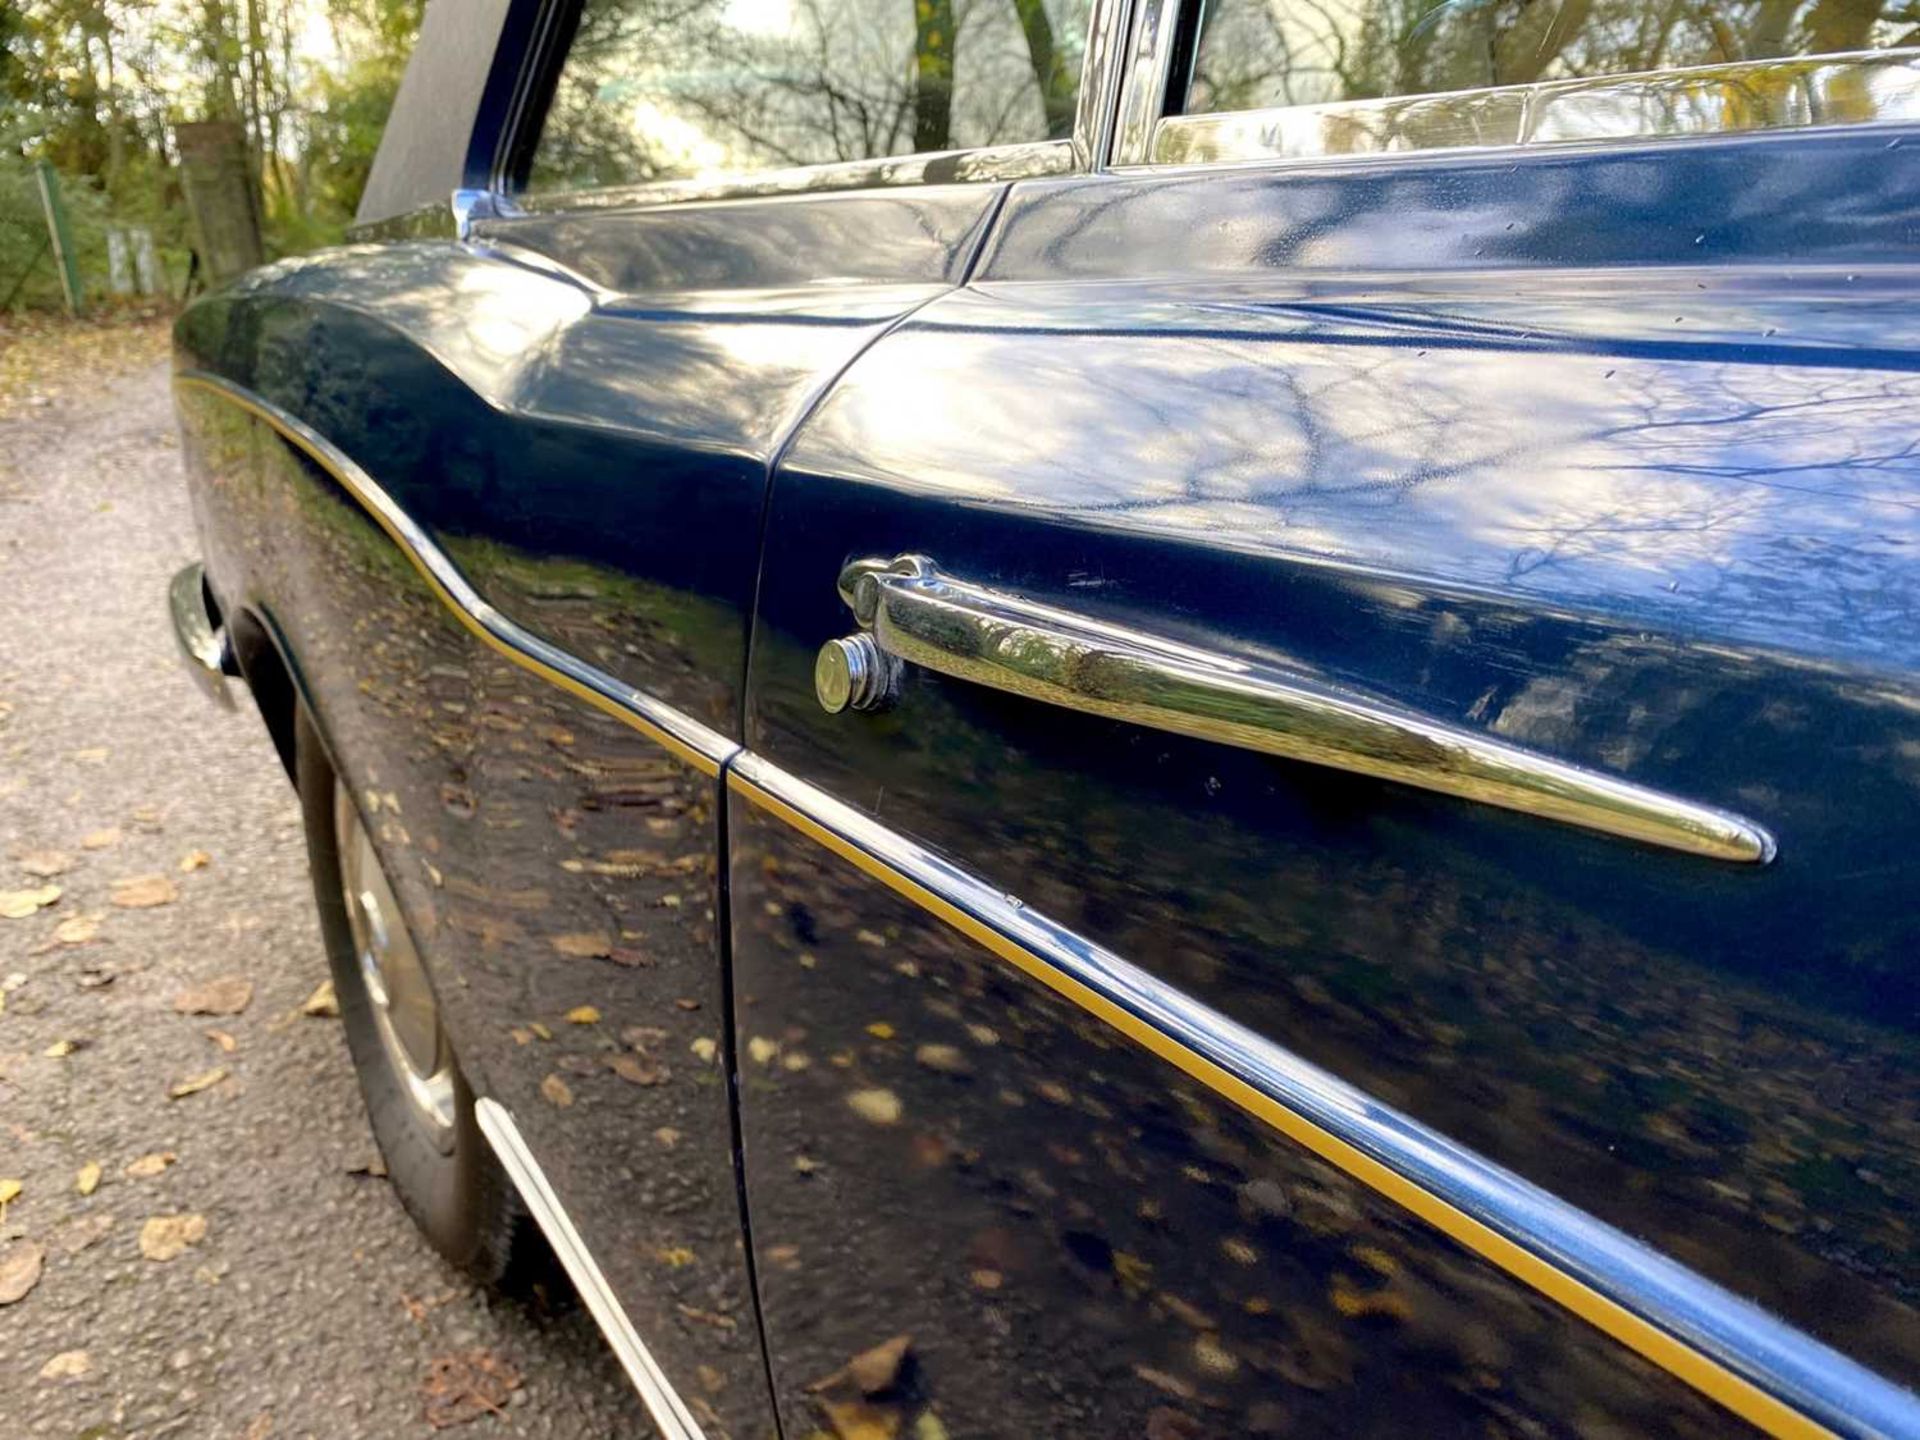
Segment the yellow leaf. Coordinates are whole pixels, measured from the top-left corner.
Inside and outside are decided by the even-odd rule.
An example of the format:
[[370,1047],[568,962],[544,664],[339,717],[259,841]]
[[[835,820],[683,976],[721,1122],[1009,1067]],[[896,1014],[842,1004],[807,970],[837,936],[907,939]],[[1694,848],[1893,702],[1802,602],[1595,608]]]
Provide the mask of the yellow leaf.
[[176,1258],[187,1249],[200,1243],[207,1233],[207,1222],[203,1216],[196,1214],[150,1217],[143,1226],[139,1238],[140,1252],[150,1260],[164,1263]]
[[178,898],[178,890],[170,878],[160,874],[150,874],[123,879],[115,883],[110,895],[111,903],[120,908],[151,908],[172,903]]
[[123,832],[117,827],[109,827],[88,833],[82,839],[81,843],[83,848],[91,850],[108,848],[116,844],[121,840]]
[[332,982],[328,980],[317,987],[303,1004],[301,1008],[303,1014],[311,1017],[322,1018],[338,1018],[340,1011]]
[[102,1168],[99,1163],[90,1161],[82,1166],[76,1177],[75,1188],[82,1197],[92,1195],[98,1187],[102,1176]]
[[91,1371],[89,1354],[83,1349],[58,1353],[45,1362],[38,1373],[42,1380],[69,1379],[83,1377]]
[[565,1018],[570,1023],[577,1025],[591,1025],[599,1022],[602,1017],[601,1012],[591,1004],[578,1006],[568,1011]]
[[168,1090],[168,1098],[173,1099],[183,1098],[216,1086],[228,1077],[230,1071],[224,1066],[220,1066],[175,1083]]
[[543,1041],[551,1041],[553,1037],[551,1030],[541,1022],[530,1021],[527,1028],[536,1036]]
[[129,1163],[125,1168],[123,1173],[130,1178],[150,1178],[160,1174],[177,1161],[177,1155],[169,1150],[144,1155]]
[[61,921],[55,928],[53,934],[55,940],[64,945],[79,945],[89,943],[97,937],[100,926],[99,916],[73,915]]
[[23,1184],[19,1179],[5,1178],[0,1180],[0,1205],[5,1205],[19,1197],[23,1190]]
[[540,1083],[540,1091],[543,1097],[557,1108],[568,1108],[574,1103],[574,1097],[570,1088],[557,1073],[549,1073]]
[[717,1042],[710,1037],[700,1037],[692,1041],[689,1048],[702,1063],[712,1063],[717,1053]]
[[212,858],[210,854],[204,850],[196,849],[183,856],[178,867],[181,873],[189,873],[205,867],[210,863]]
[[64,1058],[75,1052],[78,1047],[74,1041],[64,1039],[55,1042],[46,1047],[41,1053],[45,1058]]
[[876,1125],[892,1125],[898,1122],[903,1112],[903,1106],[898,1097],[890,1090],[875,1088],[852,1092],[846,1097],[848,1106],[863,1118]]
[[865,1028],[868,1034],[878,1039],[887,1040],[894,1038],[895,1030],[889,1023],[882,1021],[868,1024]]
[[683,1268],[694,1263],[696,1258],[693,1251],[685,1247],[664,1247],[656,1250],[656,1258],[663,1264],[674,1269]]
[[55,903],[63,893],[60,886],[51,883],[31,889],[12,891],[0,891],[0,918],[13,919],[28,918],[40,909]]
[[556,935],[551,938],[552,948],[561,954],[574,958],[608,958],[612,951],[612,937],[605,932],[580,932]]
[[764,1066],[770,1063],[779,1050],[779,1042],[768,1037],[756,1036],[749,1040],[748,1048],[749,1054],[754,1063]]
[[211,1029],[205,1032],[206,1038],[217,1045],[223,1053],[232,1054],[237,1050],[237,1038],[230,1033],[220,1029]]

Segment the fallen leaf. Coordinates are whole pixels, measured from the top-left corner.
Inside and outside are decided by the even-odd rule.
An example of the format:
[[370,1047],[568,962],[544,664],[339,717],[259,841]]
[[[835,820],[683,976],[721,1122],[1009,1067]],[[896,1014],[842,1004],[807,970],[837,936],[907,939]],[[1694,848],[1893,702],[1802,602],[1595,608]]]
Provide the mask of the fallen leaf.
[[187,1249],[202,1242],[207,1232],[207,1222],[203,1216],[196,1214],[151,1217],[143,1225],[138,1242],[141,1253],[150,1260],[164,1263],[175,1259]]
[[54,1242],[64,1253],[77,1254],[98,1242],[115,1225],[114,1216],[104,1213],[97,1213],[68,1221],[54,1232]]
[[850,1093],[847,1097],[847,1104],[861,1117],[876,1125],[891,1125],[897,1123],[903,1112],[902,1103],[894,1093],[885,1089],[867,1089]]
[[867,1033],[877,1039],[886,1040],[893,1039],[896,1033],[892,1025],[884,1021],[869,1023],[865,1028]]
[[554,935],[551,939],[552,948],[561,954],[575,958],[606,958],[610,956],[613,948],[612,938],[605,932],[582,932]]
[[709,1037],[699,1037],[692,1041],[689,1048],[694,1055],[703,1063],[712,1063],[717,1053],[717,1042]]
[[913,1431],[914,1440],[949,1440],[949,1433],[943,1422],[935,1411],[929,1409],[921,1414],[916,1420]]
[[150,1178],[160,1174],[177,1161],[178,1157],[175,1152],[163,1151],[146,1154],[128,1163],[123,1172],[129,1178]]
[[900,1334],[854,1357],[847,1366],[847,1372],[863,1394],[873,1396],[892,1388],[898,1379],[912,1344],[911,1335]]
[[57,1353],[40,1368],[39,1377],[43,1380],[71,1379],[86,1375],[91,1369],[90,1357],[84,1349]]
[[897,1410],[872,1406],[863,1401],[838,1402],[822,1399],[817,1402],[837,1440],[892,1440],[899,1434],[901,1418]]
[[599,1022],[602,1017],[601,1012],[595,1007],[591,1005],[580,1005],[568,1011],[565,1018],[569,1023],[580,1025],[591,1025]]
[[114,883],[110,896],[111,903],[120,908],[151,908],[172,903],[178,898],[178,890],[172,880],[160,873],[126,878]]
[[778,1054],[780,1047],[779,1042],[769,1037],[757,1036],[749,1040],[748,1049],[749,1055],[754,1063],[765,1066]]
[[63,1039],[46,1046],[41,1053],[46,1058],[64,1058],[74,1053],[80,1048],[78,1043],[69,1039]]
[[10,891],[0,891],[0,918],[13,919],[27,918],[40,910],[57,902],[63,892],[59,885],[47,884],[36,888]]
[[514,1367],[485,1348],[478,1348],[433,1359],[421,1387],[426,1419],[431,1428],[438,1430],[468,1423],[487,1414],[502,1416],[513,1392],[521,1387],[522,1378]]
[[210,1070],[179,1081],[169,1087],[167,1094],[169,1099],[180,1099],[208,1089],[219,1084],[229,1076],[229,1069],[224,1066],[219,1066]]
[[656,1259],[661,1263],[672,1269],[684,1268],[695,1263],[696,1257],[692,1250],[683,1246],[658,1248],[655,1253]]
[[236,1052],[238,1043],[237,1038],[230,1033],[219,1029],[210,1029],[205,1032],[206,1038],[217,1046],[223,1053],[231,1054]]
[[654,1138],[663,1148],[674,1148],[681,1137],[681,1132],[674,1127],[664,1126],[657,1128],[654,1132]]
[[341,1014],[332,981],[328,980],[322,983],[308,998],[301,1007],[301,1012],[305,1015],[318,1018],[336,1018]]
[[962,1075],[971,1072],[971,1063],[965,1053],[958,1047],[945,1044],[922,1044],[915,1049],[915,1060],[923,1066],[944,1074]]
[[0,1255],[0,1305],[10,1305],[22,1299],[37,1285],[43,1273],[45,1254],[44,1248],[37,1243],[26,1241],[11,1246]]
[[670,1071],[666,1065],[649,1057],[622,1053],[607,1057],[605,1063],[618,1077],[634,1085],[646,1087],[662,1084],[670,1079]]
[[81,844],[84,849],[93,850],[108,848],[120,842],[124,833],[117,827],[109,827],[88,833],[81,839]]
[[77,1173],[75,1187],[77,1193],[84,1197],[92,1195],[98,1188],[102,1175],[102,1167],[98,1162],[90,1161],[85,1163]]
[[229,1016],[243,1012],[252,1000],[253,982],[242,976],[223,976],[189,988],[176,996],[173,1006],[176,1013],[192,1015]]
[[110,753],[109,747],[101,746],[83,748],[68,752],[69,758],[86,763],[101,764],[105,762]]
[[36,878],[45,879],[64,873],[72,867],[72,858],[64,852],[46,850],[26,852],[18,857],[17,862],[21,869]]
[[178,868],[181,873],[189,873],[205,867],[210,863],[212,858],[210,854],[203,850],[197,849],[187,853],[179,863]]
[[557,1073],[550,1073],[542,1079],[539,1089],[544,1099],[558,1108],[569,1108],[574,1102],[574,1097],[570,1088]]
[[19,1179],[0,1179],[0,1207],[4,1207],[22,1194],[23,1184]]
[[100,926],[100,916],[75,914],[63,919],[54,929],[53,936],[56,941],[65,945],[79,945],[89,943],[97,937]]

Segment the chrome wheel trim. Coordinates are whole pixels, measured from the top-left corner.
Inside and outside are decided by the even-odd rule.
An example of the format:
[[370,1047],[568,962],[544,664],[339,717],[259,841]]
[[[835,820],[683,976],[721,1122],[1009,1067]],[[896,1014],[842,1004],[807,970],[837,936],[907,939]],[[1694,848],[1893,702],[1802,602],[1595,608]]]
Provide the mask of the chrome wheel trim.
[[439,1139],[450,1139],[456,1115],[452,1059],[430,983],[353,800],[343,784],[335,780],[335,827],[343,894],[358,969],[388,1064],[422,1123]]

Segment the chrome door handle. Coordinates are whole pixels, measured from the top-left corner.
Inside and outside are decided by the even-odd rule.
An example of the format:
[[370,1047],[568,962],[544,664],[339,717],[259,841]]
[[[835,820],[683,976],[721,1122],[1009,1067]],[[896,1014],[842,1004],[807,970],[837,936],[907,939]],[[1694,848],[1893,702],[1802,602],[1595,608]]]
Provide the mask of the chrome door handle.
[[862,627],[860,634],[825,645],[816,664],[816,692],[827,710],[880,708],[891,700],[900,664],[910,662],[936,672],[1076,711],[1408,785],[1718,860],[1764,864],[1776,850],[1766,830],[1737,815],[1634,784],[1274,667],[1249,663],[950,578],[924,556],[904,555],[891,560],[859,559],[844,567],[838,588]]

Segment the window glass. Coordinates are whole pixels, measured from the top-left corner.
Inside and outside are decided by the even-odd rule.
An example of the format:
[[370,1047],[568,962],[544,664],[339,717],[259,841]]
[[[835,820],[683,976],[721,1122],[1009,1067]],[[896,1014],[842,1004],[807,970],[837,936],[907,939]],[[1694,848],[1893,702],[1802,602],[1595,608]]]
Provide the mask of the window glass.
[[531,164],[530,185],[537,189],[635,183],[1045,140],[1070,134],[1088,18],[1088,0],[586,0]]
[[1380,99],[1698,66],[1711,66],[1920,44],[1920,4],[1915,0],[1754,0],[1730,4],[1705,0],[1349,0],[1205,0],[1186,111],[1202,113]]

